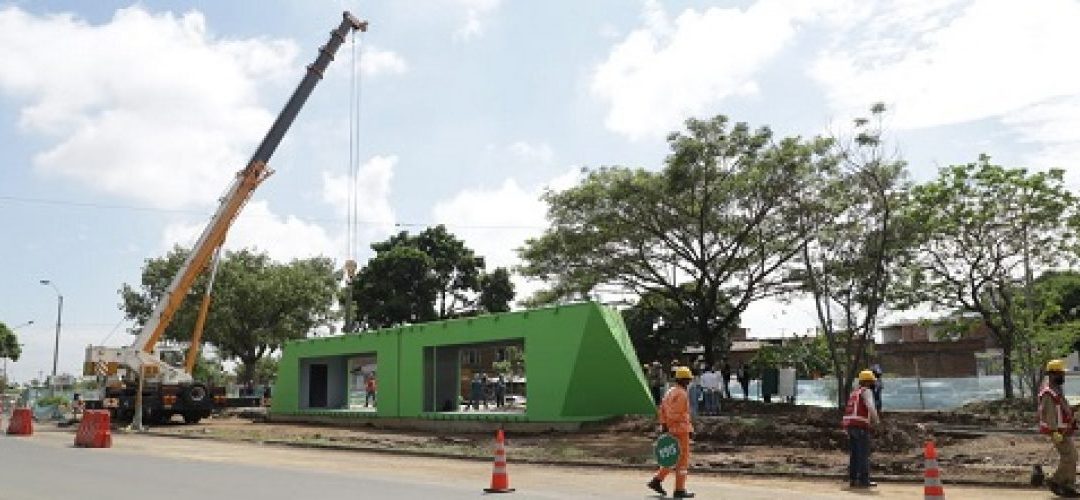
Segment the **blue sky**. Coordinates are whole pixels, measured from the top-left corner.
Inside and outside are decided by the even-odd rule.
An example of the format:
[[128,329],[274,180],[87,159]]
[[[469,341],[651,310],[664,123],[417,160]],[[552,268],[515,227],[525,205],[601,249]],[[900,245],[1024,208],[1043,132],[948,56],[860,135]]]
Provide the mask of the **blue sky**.
[[[1007,165],[1070,168],[1070,185],[1080,184],[1070,163],[1080,149],[1080,69],[1070,63],[1080,38],[1073,28],[1080,2],[1068,0],[1034,2],[951,0],[941,2],[840,0],[707,2],[419,0],[407,2],[0,2],[0,231],[9,237],[0,249],[0,320],[14,327],[32,319],[36,323],[18,330],[25,347],[24,360],[9,367],[15,379],[24,380],[51,369],[56,294],[38,280],[52,279],[66,297],[60,371],[78,371],[86,344],[127,342],[116,293],[122,283],[136,283],[144,259],[160,255],[174,243],[191,244],[233,172],[240,168],[346,8],[371,22],[369,31],[359,39],[360,94],[357,246],[361,249],[396,230],[443,222],[496,265],[514,265],[513,249],[544,226],[544,207],[536,198],[543,188],[572,185],[581,166],[621,165],[657,168],[667,151],[663,138],[687,117],[722,113],[790,135],[837,131],[876,100],[885,101],[893,111],[889,126],[916,179],[925,179],[940,166],[971,160],[984,151]],[[257,247],[280,259],[321,255],[344,259],[350,247],[346,233],[352,45],[346,43],[270,164],[277,172],[259,189],[229,237],[230,247]],[[809,329],[809,307],[771,303],[756,305],[743,320],[751,332],[772,335]]]

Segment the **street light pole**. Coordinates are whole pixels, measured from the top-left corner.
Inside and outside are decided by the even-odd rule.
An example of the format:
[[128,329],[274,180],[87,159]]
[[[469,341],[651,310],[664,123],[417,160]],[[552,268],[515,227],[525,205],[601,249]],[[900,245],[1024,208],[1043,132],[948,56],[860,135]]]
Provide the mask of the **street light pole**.
[[50,396],[55,396],[55,387],[57,371],[59,340],[61,331],[61,322],[63,306],[63,297],[56,285],[49,280],[40,280],[40,284],[51,286],[56,292],[58,300],[55,339],[52,372],[52,377],[49,384],[50,388]]

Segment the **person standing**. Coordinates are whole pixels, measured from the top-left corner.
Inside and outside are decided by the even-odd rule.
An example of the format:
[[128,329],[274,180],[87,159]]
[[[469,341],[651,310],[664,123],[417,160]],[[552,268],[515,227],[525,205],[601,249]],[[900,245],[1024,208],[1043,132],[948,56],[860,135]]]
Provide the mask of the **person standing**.
[[872,389],[877,379],[871,370],[863,370],[858,375],[859,386],[853,390],[848,399],[842,421],[842,426],[849,436],[849,486],[856,488],[867,488],[877,485],[869,480],[869,461],[871,441],[870,437],[872,429],[878,426],[880,422],[876,409]]
[[368,377],[365,384],[365,407],[372,405],[377,405],[377,397],[376,399],[377,389],[376,375],[373,371]]
[[500,374],[495,384],[495,403],[497,408],[501,408],[505,406],[505,400],[506,382],[504,376]]
[[744,400],[748,400],[750,378],[750,374],[749,367],[745,364],[741,364],[737,374],[737,380],[741,387],[743,394]]
[[483,383],[480,373],[475,373],[470,385],[470,401],[469,405],[475,410],[479,410],[483,391]]
[[664,395],[663,390],[665,382],[665,378],[663,368],[659,361],[654,361],[649,368],[649,379],[650,389],[656,406],[659,406]]
[[882,378],[883,372],[879,364],[874,364],[871,370],[875,376],[876,380],[875,384],[873,388],[873,393],[876,411],[881,414],[883,406],[882,392],[883,390],[883,383]]
[[1065,373],[1065,363],[1061,360],[1056,359],[1048,362],[1046,366],[1048,381],[1041,389],[1038,396],[1039,432],[1050,436],[1054,447],[1059,455],[1058,467],[1048,482],[1049,489],[1056,495],[1067,498],[1080,498],[1075,486],[1077,459],[1077,452],[1072,438],[1077,426],[1072,410],[1063,392]]
[[[675,467],[675,488],[673,498],[693,498],[696,494],[686,491],[686,485],[690,456],[690,442],[693,432],[693,427],[690,415],[690,402],[688,387],[694,377],[689,367],[681,366],[676,368],[675,373],[676,384],[669,389],[662,401],[659,410],[659,421],[661,428],[661,432],[670,433],[679,443],[679,457]],[[666,492],[663,487],[663,482],[670,473],[671,468],[661,467],[651,481],[647,483],[647,487],[660,494],[666,496]]]
[[716,413],[714,409],[715,404],[715,400],[718,396],[716,391],[718,384],[719,377],[711,366],[708,366],[700,377],[702,389],[702,415],[712,415]]
[[721,366],[720,372],[720,376],[722,384],[723,398],[726,399],[731,399],[731,395],[729,387],[732,374],[731,367],[726,358],[724,359]]

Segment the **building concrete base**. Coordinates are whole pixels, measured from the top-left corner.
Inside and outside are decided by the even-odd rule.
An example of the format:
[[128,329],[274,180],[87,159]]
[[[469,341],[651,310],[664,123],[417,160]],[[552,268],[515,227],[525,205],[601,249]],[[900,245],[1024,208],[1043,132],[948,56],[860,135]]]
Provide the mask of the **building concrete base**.
[[327,414],[278,414],[271,412],[266,419],[270,423],[299,423],[325,425],[337,427],[357,427],[396,430],[405,430],[471,433],[483,433],[494,432],[499,429],[520,434],[532,434],[548,432],[577,432],[586,422],[551,422],[513,421],[490,414],[485,415],[477,414],[475,419],[395,418],[381,418],[353,413]]

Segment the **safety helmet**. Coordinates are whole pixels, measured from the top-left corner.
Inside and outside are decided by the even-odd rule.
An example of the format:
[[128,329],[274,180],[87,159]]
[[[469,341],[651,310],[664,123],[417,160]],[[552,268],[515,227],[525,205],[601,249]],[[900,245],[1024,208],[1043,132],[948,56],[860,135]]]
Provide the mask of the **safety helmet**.
[[688,380],[693,379],[692,373],[689,367],[683,366],[679,366],[675,368],[675,378],[678,380]]
[[859,373],[858,380],[861,382],[867,381],[871,382],[875,382],[877,379],[873,372],[870,370],[863,370]]
[[1066,370],[1064,361],[1057,359],[1053,359],[1048,362],[1046,366],[1046,372],[1065,372]]

